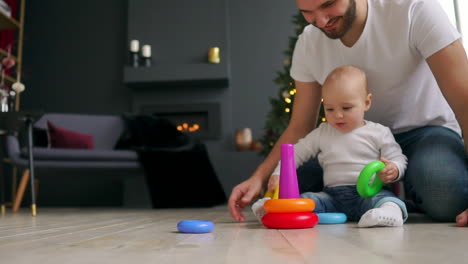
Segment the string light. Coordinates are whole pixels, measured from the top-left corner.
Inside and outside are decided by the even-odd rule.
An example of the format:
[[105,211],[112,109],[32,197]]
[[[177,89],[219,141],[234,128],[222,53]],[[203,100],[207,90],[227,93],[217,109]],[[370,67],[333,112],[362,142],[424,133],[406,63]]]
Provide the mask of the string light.
[[290,108],[285,108],[285,112],[289,113],[290,112]]
[[326,118],[324,117],[322,117],[321,121],[324,122],[326,122]]
[[285,102],[289,104],[293,101],[289,98],[285,98]]

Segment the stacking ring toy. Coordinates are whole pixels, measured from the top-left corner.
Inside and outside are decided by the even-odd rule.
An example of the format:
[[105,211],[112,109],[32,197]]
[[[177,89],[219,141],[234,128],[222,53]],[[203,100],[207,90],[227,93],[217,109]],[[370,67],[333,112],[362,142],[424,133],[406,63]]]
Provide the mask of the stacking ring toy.
[[311,212],[315,209],[315,204],[312,199],[304,198],[297,198],[295,199],[271,199],[266,201],[264,205],[265,211],[269,213],[280,213],[301,212]]
[[310,228],[315,226],[318,222],[318,218],[316,214],[312,212],[298,212],[294,213],[268,213],[262,217],[262,222],[267,228],[282,229],[293,229]]
[[279,185],[276,185],[275,189],[273,193],[267,190],[264,196],[264,198],[269,197],[272,199],[278,199],[279,197]]
[[347,216],[343,213],[317,213],[318,219],[318,223],[321,224],[341,224],[346,222],[347,220]]
[[381,170],[385,167],[384,163],[380,161],[373,161],[364,167],[359,176],[357,182],[357,191],[362,197],[367,198],[373,196],[379,192],[384,185],[384,184],[376,174],[373,182],[369,186],[369,182],[372,176]]
[[179,232],[186,233],[207,233],[211,232],[214,227],[214,223],[210,221],[206,220],[182,220],[184,221],[180,221],[177,225],[177,230],[178,228]]

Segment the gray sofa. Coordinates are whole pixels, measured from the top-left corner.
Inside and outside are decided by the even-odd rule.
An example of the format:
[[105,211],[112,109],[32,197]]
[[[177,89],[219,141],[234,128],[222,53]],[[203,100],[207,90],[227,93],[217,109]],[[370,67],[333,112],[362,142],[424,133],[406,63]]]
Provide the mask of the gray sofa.
[[[136,151],[128,150],[115,150],[114,148],[125,127],[122,117],[110,115],[93,115],[77,114],[49,113],[42,116],[39,120],[34,123],[34,127],[43,129],[47,129],[47,121],[51,122],[57,126],[71,130],[92,135],[94,139],[94,149],[65,149],[41,147],[33,147],[34,163],[35,167],[61,168],[109,168],[122,169],[126,168],[135,169],[140,167]],[[7,136],[7,154],[14,164],[22,167],[26,167],[28,163],[27,156],[27,151],[25,147],[21,148],[18,137],[12,136]]]
[[[77,114],[55,113],[47,113],[34,123],[34,128],[47,129],[47,121],[52,122],[56,126],[79,132],[85,133],[93,136],[94,142],[94,149],[66,149],[42,147],[33,147],[34,168],[36,169],[49,171],[53,168],[74,169],[75,172],[78,169],[95,169],[114,170],[120,173],[124,170],[130,171],[129,175],[136,176],[125,181],[124,186],[124,204],[133,207],[150,207],[150,200],[142,169],[136,152],[131,150],[118,150],[114,149],[115,146],[125,128],[125,124],[122,116],[112,115],[97,115]],[[6,141],[6,152],[12,164],[22,169],[28,169],[28,158],[26,144],[21,144],[18,137],[9,135]],[[23,196],[18,193],[17,198]]]

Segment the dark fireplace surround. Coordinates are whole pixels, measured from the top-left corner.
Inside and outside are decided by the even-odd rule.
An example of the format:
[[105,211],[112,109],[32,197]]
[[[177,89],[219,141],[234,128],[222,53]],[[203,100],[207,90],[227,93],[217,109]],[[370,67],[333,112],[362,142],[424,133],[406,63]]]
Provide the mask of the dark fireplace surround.
[[[132,40],[140,40],[154,47],[155,51],[151,59],[152,63],[150,67],[141,66],[134,67],[128,63],[123,68],[123,81],[132,91],[132,111],[138,113],[156,115],[167,118],[175,124],[187,123],[189,125],[197,123],[201,129],[191,133],[197,138],[205,140],[219,140],[222,136],[221,128],[226,125],[220,116],[225,116],[223,105],[223,115],[221,115],[221,106],[228,99],[228,93],[221,90],[229,87],[230,71],[230,51],[228,43],[228,3],[224,0],[183,1],[184,7],[181,14],[180,1],[164,1],[141,0],[137,1],[128,1],[127,38],[127,44]],[[172,23],[169,31],[165,23],[168,17],[172,17],[175,11],[181,19],[187,15],[197,23]],[[210,63],[208,53],[211,47],[217,47],[220,52],[220,63]],[[190,45],[180,46],[175,44],[190,38]],[[211,8],[198,8],[202,5]]]
[[[220,103],[194,103],[192,104],[160,104],[142,105],[139,111],[143,114],[153,115],[167,119],[177,126],[185,133],[189,133],[196,138],[201,139],[220,139],[221,130]],[[183,128],[192,128],[193,132]]]

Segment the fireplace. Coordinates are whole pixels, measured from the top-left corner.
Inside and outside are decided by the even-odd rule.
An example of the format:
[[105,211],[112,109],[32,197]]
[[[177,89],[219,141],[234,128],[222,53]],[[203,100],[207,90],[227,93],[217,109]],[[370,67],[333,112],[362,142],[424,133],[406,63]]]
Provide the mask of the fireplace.
[[201,139],[220,139],[221,128],[220,107],[219,103],[203,103],[201,104],[172,104],[168,105],[162,104],[154,104],[141,106],[140,110],[142,114],[147,114],[169,119],[177,128],[177,129],[185,133],[189,133],[196,138]]

